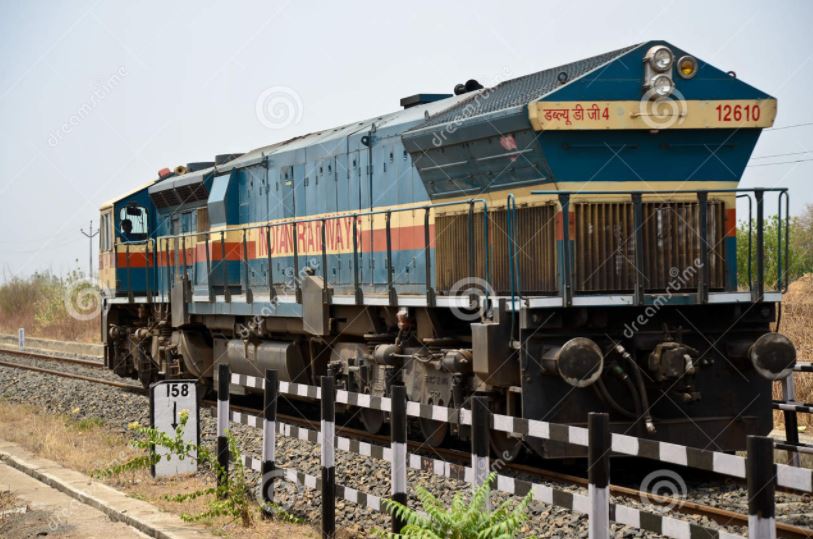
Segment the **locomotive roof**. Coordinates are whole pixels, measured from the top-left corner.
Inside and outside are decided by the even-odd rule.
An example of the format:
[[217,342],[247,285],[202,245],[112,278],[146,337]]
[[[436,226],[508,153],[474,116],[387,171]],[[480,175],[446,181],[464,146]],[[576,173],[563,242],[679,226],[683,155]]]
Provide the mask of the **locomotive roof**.
[[365,120],[292,138],[253,150],[230,162],[217,168],[217,172],[224,172],[275,153],[292,150],[337,139],[343,139],[350,134],[367,129],[373,123],[379,128],[424,120],[405,132],[413,132],[459,119],[500,112],[524,106],[563,86],[556,77],[563,71],[568,75],[567,83],[573,81],[642,45],[638,43],[633,45],[502,82],[493,87],[475,91],[408,108]]
[[[597,80],[617,60],[635,50],[657,42],[651,41],[636,44],[501,82],[494,86],[411,107],[364,120],[302,135],[255,149],[223,164],[177,177],[172,177],[172,182],[184,182],[192,177],[199,178],[212,173],[221,174],[237,168],[259,163],[266,157],[331,142],[342,142],[352,135],[366,134],[373,125],[379,130],[403,125],[401,134],[410,151],[408,140],[412,139],[411,146],[420,145],[416,140],[427,137],[436,126],[482,117],[486,121],[496,121],[513,116],[527,118],[524,108],[530,103],[544,98],[569,86],[577,80],[584,79],[594,72]],[[751,93],[763,94],[739,81],[735,81],[741,88],[749,88]],[[162,184],[163,180],[154,180],[146,185],[155,185]],[[131,192],[104,205],[105,206],[129,196]],[[729,93],[731,86],[727,85],[723,88]],[[564,72],[564,80],[559,79]]]
[[526,107],[531,101],[535,101],[560,88],[563,83],[558,80],[559,73],[567,74],[566,82],[570,82],[619,57],[642,45],[636,44],[627,47],[526,75],[502,82],[482,92],[464,94],[467,99],[457,103],[430,118],[409,131],[416,131],[464,118],[468,118],[497,112],[518,107]]
[[323,143],[344,138],[354,133],[368,130],[373,123],[379,129],[405,123],[413,123],[425,118],[427,113],[430,115],[438,113],[455,104],[469,98],[470,94],[464,94],[416,106],[360,121],[347,124],[338,127],[310,133],[255,149],[225,164],[216,167],[217,172],[224,172],[244,165],[261,157]]

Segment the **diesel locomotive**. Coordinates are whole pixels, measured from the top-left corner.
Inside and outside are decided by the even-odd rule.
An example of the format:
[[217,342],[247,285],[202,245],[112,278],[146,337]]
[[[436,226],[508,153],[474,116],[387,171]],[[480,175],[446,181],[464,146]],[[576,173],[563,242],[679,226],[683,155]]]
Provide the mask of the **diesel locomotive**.
[[[493,412],[583,426],[589,411],[609,411],[613,431],[718,450],[743,450],[747,434],[765,434],[772,428],[771,382],[788,375],[796,359],[793,344],[771,328],[780,309],[782,264],[787,258],[787,189],[737,187],[762,129],[774,124],[777,100],[736,77],[664,41],[649,41],[485,87],[474,80],[456,85],[452,94],[421,93],[401,99],[402,110],[261,147],[160,171],[157,178],[101,207],[100,276],[105,293],[102,327],[106,365],[121,376],[138,378],[146,385],[163,378],[194,377],[210,385],[220,363],[228,363],[233,372],[257,376],[274,367],[282,380],[318,385],[321,374],[332,373],[342,389],[386,397],[393,383],[404,383],[410,401],[459,408],[475,393],[488,396]],[[423,420],[412,426],[429,445],[468,436],[460,425]],[[747,267],[737,267],[737,199],[747,199],[752,229]],[[781,226],[777,253],[765,253],[764,220],[774,206]],[[530,449],[547,458],[576,456],[575,449],[549,441],[527,440]],[[387,419],[383,412],[354,409],[369,432],[380,431]],[[491,444],[500,452],[517,447],[518,436],[494,432]],[[765,282],[766,259],[779,265],[780,282]]]

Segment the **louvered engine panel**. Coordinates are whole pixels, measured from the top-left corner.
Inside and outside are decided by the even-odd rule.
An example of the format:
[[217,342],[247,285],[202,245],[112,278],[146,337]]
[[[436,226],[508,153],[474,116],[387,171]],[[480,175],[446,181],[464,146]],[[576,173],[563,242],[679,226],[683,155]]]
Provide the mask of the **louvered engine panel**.
[[[633,207],[631,203],[613,202],[609,203],[574,203],[575,234],[574,249],[575,286],[577,292],[604,292],[633,290],[635,282],[635,267]],[[669,289],[674,292],[695,288],[701,268],[697,262],[700,256],[699,205],[693,202],[669,202],[665,203],[644,203],[642,228],[644,261],[642,276],[645,290],[655,292]],[[708,205],[707,227],[710,285],[712,289],[723,289],[725,276],[724,243],[724,204],[711,200]]]
[[[436,281],[438,291],[458,293],[469,286],[472,277],[485,280],[485,247],[483,225],[483,213],[473,213],[471,221],[467,213],[437,216],[435,220],[436,248]],[[555,239],[554,205],[539,206],[518,208],[513,226],[519,273],[520,291],[524,294],[548,294],[556,292]],[[509,235],[505,209],[489,211],[488,243],[490,266],[490,286],[493,292],[502,294],[510,291],[509,268]]]

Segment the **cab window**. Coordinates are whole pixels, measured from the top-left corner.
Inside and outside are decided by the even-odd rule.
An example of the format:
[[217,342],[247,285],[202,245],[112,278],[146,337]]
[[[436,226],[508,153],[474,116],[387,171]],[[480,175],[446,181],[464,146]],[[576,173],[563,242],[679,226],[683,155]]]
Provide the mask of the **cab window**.
[[105,213],[101,215],[100,231],[99,235],[100,241],[100,251],[107,251],[111,250],[113,245],[112,238],[112,213]]
[[147,213],[146,209],[140,206],[134,205],[130,205],[120,210],[120,234],[123,241],[137,241],[146,239],[148,234]]

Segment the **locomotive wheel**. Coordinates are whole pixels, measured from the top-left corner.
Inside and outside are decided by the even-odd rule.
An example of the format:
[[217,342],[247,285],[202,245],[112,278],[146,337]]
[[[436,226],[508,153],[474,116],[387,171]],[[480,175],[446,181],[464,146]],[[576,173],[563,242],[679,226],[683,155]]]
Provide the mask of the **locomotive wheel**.
[[490,446],[492,455],[497,459],[500,459],[506,462],[512,462],[518,458],[523,452],[524,446],[520,438],[509,437],[505,432],[490,430]]
[[144,388],[148,390],[150,385],[158,380],[158,372],[149,355],[139,345],[137,356],[134,358],[137,363],[138,378]]
[[448,433],[449,427],[448,423],[444,422],[436,421],[430,419],[420,418],[419,420],[421,432],[423,436],[425,443],[431,447],[438,447],[444,442]]
[[360,419],[366,431],[372,434],[378,433],[382,428],[386,420],[384,412],[377,410],[365,408],[360,408]]
[[156,372],[151,368],[146,368],[148,369],[143,369],[138,372],[138,378],[145,390],[149,390],[150,385],[158,380],[158,376]]

